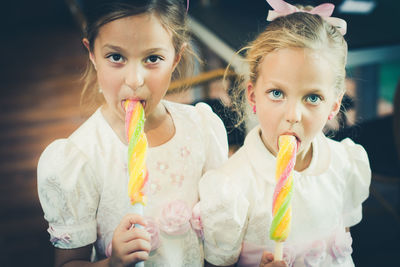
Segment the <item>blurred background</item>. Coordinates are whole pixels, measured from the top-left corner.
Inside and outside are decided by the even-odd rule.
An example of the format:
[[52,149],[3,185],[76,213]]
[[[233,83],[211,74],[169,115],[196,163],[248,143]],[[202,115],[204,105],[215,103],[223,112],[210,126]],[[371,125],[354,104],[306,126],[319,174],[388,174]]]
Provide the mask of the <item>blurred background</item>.
[[[53,251],[37,195],[36,174],[37,161],[44,148],[55,139],[69,136],[87,117],[79,105],[81,86],[80,78],[86,65],[87,55],[81,41],[82,14],[78,11],[84,0],[30,0],[9,1],[3,0],[0,21],[0,189],[0,266],[52,266]],[[338,141],[348,136],[365,147],[370,158],[373,175],[370,194],[364,205],[362,222],[351,229],[353,240],[353,256],[356,266],[398,266],[397,255],[400,250],[400,37],[398,25],[400,10],[400,1],[390,0],[326,0],[336,5],[334,15],[348,21],[348,31],[345,37],[349,45],[347,92],[343,107],[347,111],[327,127],[327,134]],[[189,22],[193,37],[193,46],[204,64],[197,64],[194,78],[172,83],[168,99],[184,103],[208,102],[223,120],[229,133],[230,153],[234,153],[242,144],[245,134],[254,124],[254,118],[250,117],[239,129],[233,128],[232,113],[220,104],[220,100],[229,104],[222,78],[226,66],[230,62],[234,72],[239,73],[243,70],[239,62],[241,55],[234,55],[236,51],[262,31],[267,24],[265,20],[269,6],[264,0],[191,0],[189,11]],[[175,93],[181,84],[189,84],[192,89],[182,93]],[[287,1],[293,3],[316,5],[324,2],[323,1]]]

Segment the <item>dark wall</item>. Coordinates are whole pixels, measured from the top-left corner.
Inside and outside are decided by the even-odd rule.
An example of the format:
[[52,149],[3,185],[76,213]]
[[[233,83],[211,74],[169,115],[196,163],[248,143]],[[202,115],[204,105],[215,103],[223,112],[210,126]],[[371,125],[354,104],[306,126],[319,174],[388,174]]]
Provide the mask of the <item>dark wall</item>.
[[0,31],[3,38],[5,34],[13,33],[17,31],[28,31],[34,28],[40,27],[41,28],[47,28],[73,25],[73,20],[70,14],[66,1],[58,0],[15,0],[13,1],[9,0],[7,1],[2,1],[1,7],[0,26]]

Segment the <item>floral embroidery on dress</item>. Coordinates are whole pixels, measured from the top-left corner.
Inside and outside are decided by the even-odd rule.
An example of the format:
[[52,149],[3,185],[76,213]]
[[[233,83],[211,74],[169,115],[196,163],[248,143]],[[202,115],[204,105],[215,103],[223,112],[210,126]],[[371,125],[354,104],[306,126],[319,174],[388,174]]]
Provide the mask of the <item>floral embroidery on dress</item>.
[[191,213],[185,202],[180,200],[176,200],[171,202],[164,207],[162,211],[160,220],[159,221],[161,230],[170,235],[180,235],[186,233],[190,229],[190,225],[189,221],[191,217]]
[[331,247],[331,255],[334,261],[335,262],[340,264],[344,262],[348,256],[352,255],[352,246],[351,248],[352,242],[352,238],[349,232],[345,232],[343,233],[337,233],[335,237],[333,243]]
[[181,157],[185,158],[189,156],[190,154],[190,150],[185,146],[181,148],[180,151]]
[[171,183],[174,185],[178,185],[176,186],[181,187],[183,182],[184,178],[183,174],[172,174],[170,175],[171,181]]
[[71,239],[70,235],[67,233],[62,233],[56,230],[52,227],[50,226],[47,230],[49,233],[51,237],[50,240],[51,243],[56,244],[60,242],[67,243],[67,244],[70,243]]
[[320,265],[325,259],[327,255],[326,250],[326,242],[322,240],[316,240],[311,246],[309,250],[305,253],[304,258],[304,263],[307,267],[311,267],[320,266]]
[[156,164],[156,169],[162,173],[166,174],[165,173],[168,168],[169,168],[168,164],[165,164],[167,163],[157,161]]
[[150,182],[149,189],[151,195],[153,195],[160,191],[161,189],[161,185],[160,185],[158,180],[154,179],[153,178]]

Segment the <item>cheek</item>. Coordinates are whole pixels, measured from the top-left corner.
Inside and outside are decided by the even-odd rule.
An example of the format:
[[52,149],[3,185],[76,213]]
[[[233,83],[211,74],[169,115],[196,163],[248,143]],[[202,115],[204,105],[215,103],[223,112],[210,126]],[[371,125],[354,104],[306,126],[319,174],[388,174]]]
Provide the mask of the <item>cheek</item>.
[[152,72],[151,76],[147,80],[147,84],[149,88],[153,88],[158,91],[166,91],[169,85],[171,78],[172,74],[171,69],[170,69],[164,68],[166,69],[161,69],[157,71]]
[[306,129],[305,129],[310,135],[314,135],[319,132],[323,129],[326,123],[328,115],[325,115],[325,112],[320,111],[318,112],[312,113],[307,116],[303,123]]
[[99,69],[97,73],[97,77],[99,85],[103,91],[111,91],[116,90],[121,82],[121,78],[117,73],[103,69]]

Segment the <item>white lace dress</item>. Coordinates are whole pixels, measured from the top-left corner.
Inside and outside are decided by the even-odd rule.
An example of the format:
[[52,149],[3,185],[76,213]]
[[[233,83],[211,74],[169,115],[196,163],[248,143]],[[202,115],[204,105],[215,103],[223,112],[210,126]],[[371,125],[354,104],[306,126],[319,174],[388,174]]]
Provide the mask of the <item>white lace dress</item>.
[[[122,143],[105,120],[99,109],[77,130],[69,138],[56,140],[47,147],[41,156],[38,166],[38,191],[45,218],[49,223],[49,230],[51,241],[58,248],[77,248],[94,243],[96,250],[95,261],[104,258],[110,253],[110,244],[114,230],[125,214],[129,213],[131,207],[127,193],[128,176],[127,171],[127,146]],[[228,144],[226,132],[222,122],[212,111],[210,107],[203,103],[192,106],[163,101],[174,121],[176,132],[172,139],[160,146],[149,148],[147,162],[149,174],[149,200],[144,212],[149,223],[148,230],[152,236],[152,252],[145,266],[203,266],[203,257],[202,244],[190,222],[192,208],[198,201],[198,182],[203,173],[219,166],[227,159]]]
[[[364,149],[349,139],[340,142],[332,141],[321,134],[312,142],[313,154],[310,166],[302,172],[294,171],[294,186],[292,200],[292,212],[291,231],[284,245],[284,258],[289,266],[322,266],[354,266],[351,256],[351,234],[345,232],[345,228],[357,224],[362,218],[362,202],[368,197],[371,174],[367,155]],[[258,266],[263,250],[274,252],[274,241],[269,240],[269,230],[272,219],[272,198],[275,185],[275,166],[276,158],[264,147],[259,133],[260,128],[256,127],[247,136],[243,147],[237,152],[220,168],[209,172],[201,179],[199,187],[200,199],[200,212],[204,230],[204,245],[205,257],[208,262],[221,266],[230,265],[238,261],[238,266]]]

